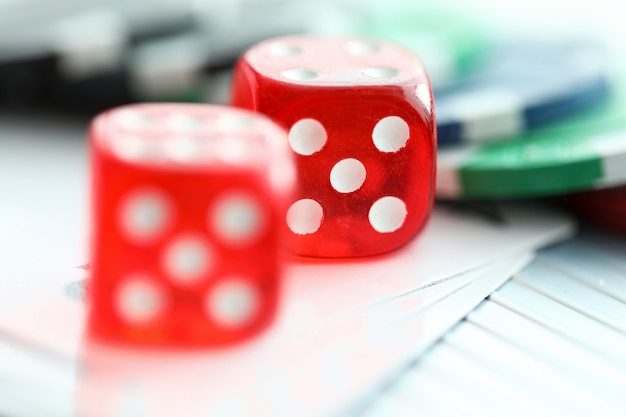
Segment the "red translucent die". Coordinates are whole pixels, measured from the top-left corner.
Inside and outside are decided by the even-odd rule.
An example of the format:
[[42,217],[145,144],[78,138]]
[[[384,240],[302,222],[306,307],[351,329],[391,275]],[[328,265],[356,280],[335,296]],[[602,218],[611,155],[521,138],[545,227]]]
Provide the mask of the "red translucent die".
[[296,157],[299,186],[296,198],[286,214],[286,221],[291,232],[288,241],[289,248],[299,254],[324,257],[347,257],[371,255],[387,252],[404,244],[425,225],[432,207],[436,162],[436,131],[431,88],[427,74],[416,56],[401,47],[378,41],[362,39],[299,37],[285,37],[261,43],[244,53],[235,68],[232,104],[266,114],[289,131],[289,144]]
[[219,345],[243,339],[257,332],[270,322],[276,309],[280,270],[278,250],[286,231],[283,220],[293,193],[295,170],[285,131],[266,118],[246,111],[215,106],[182,104],[147,104],[121,107],[104,113],[94,120],[89,131],[93,168],[92,201],[93,209],[91,304],[90,329],[96,337],[119,341],[167,345]]

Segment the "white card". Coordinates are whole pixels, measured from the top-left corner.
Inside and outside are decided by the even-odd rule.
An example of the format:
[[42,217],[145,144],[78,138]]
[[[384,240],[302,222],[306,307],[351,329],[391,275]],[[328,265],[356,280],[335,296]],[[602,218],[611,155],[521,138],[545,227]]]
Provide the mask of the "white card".
[[[512,204],[495,206],[504,220],[499,223],[490,222],[471,212],[459,212],[448,209],[436,209],[426,231],[401,249],[382,256],[349,260],[316,260],[293,258],[286,270],[280,310],[277,322],[290,321],[293,329],[305,327],[314,331],[321,326],[387,301],[397,300],[417,290],[482,267],[503,258],[530,251],[569,236],[573,230],[573,223],[568,216],[539,207]],[[38,241],[32,244],[46,246],[39,251],[58,255],[53,265],[32,264],[27,266],[32,280],[26,289],[1,288],[0,330],[17,338],[72,354],[76,351],[84,322],[84,313],[80,307],[65,300],[61,294],[68,283],[86,278],[86,271],[79,268],[70,251],[60,250],[54,241]],[[13,277],[21,278],[18,270],[13,270]],[[60,331],[60,321],[67,331]],[[49,311],[54,304],[54,314]],[[396,304],[400,312],[402,304]],[[62,321],[55,314],[62,315]]]
[[[383,303],[354,315],[330,323],[314,332],[293,332],[292,323],[281,322],[255,341],[227,350],[179,353],[132,350],[111,347],[83,338],[80,342],[78,354],[81,359],[55,354],[32,345],[1,346],[4,361],[0,361],[0,374],[9,377],[13,388],[9,399],[0,397],[0,411],[21,404],[22,412],[46,407],[49,415],[64,416],[77,405],[80,414],[89,416],[130,415],[167,416],[173,410],[184,411],[185,416],[224,415],[310,416],[337,412],[354,404],[377,388],[396,371],[417,357],[490,293],[532,259],[528,254],[500,261],[475,271],[426,288],[389,303]],[[77,308],[60,311],[50,304],[39,310],[59,322],[49,321],[50,328],[60,339],[68,335],[64,332],[81,310]],[[75,300],[59,297],[65,307],[82,305]],[[37,403],[30,403],[28,393],[41,389]],[[393,307],[394,303],[404,303],[400,310]],[[286,311],[284,317],[299,313]]]

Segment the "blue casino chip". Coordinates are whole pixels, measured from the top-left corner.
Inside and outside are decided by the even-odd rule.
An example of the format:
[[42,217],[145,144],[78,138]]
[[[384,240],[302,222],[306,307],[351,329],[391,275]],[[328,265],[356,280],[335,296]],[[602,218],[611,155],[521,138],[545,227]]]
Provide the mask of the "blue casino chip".
[[507,140],[530,130],[592,106],[601,101],[609,91],[608,63],[603,49],[597,45],[586,42],[570,42],[552,43],[526,43],[518,42],[498,45],[485,57],[481,66],[468,76],[446,89],[435,92],[439,145],[446,145]]

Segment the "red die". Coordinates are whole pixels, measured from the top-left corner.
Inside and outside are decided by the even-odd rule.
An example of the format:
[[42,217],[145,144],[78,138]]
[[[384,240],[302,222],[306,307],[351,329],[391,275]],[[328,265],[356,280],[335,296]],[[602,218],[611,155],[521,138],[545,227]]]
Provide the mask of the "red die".
[[207,105],[147,104],[122,107],[102,114],[93,121],[89,132],[93,166],[93,232],[90,330],[99,337],[133,343],[194,346],[223,344],[242,339],[258,331],[270,321],[276,308],[279,277],[278,247],[285,228],[283,220],[295,182],[295,170],[285,131],[264,117],[240,110]]
[[234,75],[233,104],[266,114],[289,130],[289,142],[295,154],[300,184],[296,200],[289,208],[286,218],[291,234],[288,244],[291,250],[303,255],[329,257],[346,257],[370,255],[386,252],[405,244],[426,222],[432,207],[436,162],[436,133],[430,82],[421,63],[411,52],[394,45],[373,40],[302,37],[285,37],[264,42],[247,51],[238,62]]

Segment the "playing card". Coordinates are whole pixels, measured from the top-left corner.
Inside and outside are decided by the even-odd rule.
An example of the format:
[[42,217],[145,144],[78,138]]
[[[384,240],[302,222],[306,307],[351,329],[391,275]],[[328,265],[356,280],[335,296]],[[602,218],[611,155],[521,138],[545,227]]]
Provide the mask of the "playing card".
[[[72,326],[77,324],[74,315],[81,314],[80,302],[64,293],[58,300],[60,304],[39,311],[48,311],[50,319],[44,327],[51,329],[47,337],[57,336],[56,347],[63,348],[61,340],[72,336],[78,338],[74,356],[44,349],[35,344],[23,343],[11,337],[2,345],[4,359],[0,364],[2,380],[11,381],[12,390],[0,398],[0,411],[21,405],[21,413],[27,416],[42,410],[53,416],[68,416],[75,405],[83,416],[130,415],[138,416],[169,415],[165,410],[184,410],[185,415],[251,415],[319,415],[332,414],[356,404],[383,384],[387,378],[417,357],[486,296],[527,263],[532,256],[522,255],[500,261],[412,293],[405,298],[373,306],[359,313],[329,322],[314,331],[304,322],[283,320],[255,341],[228,350],[184,352],[154,352],[104,345],[79,334],[71,336]],[[302,313],[298,305],[287,303],[283,318]],[[37,402],[30,404],[28,392],[43,390]],[[390,308],[396,301],[405,304],[400,308]],[[33,324],[32,317],[24,316],[24,323]]]

